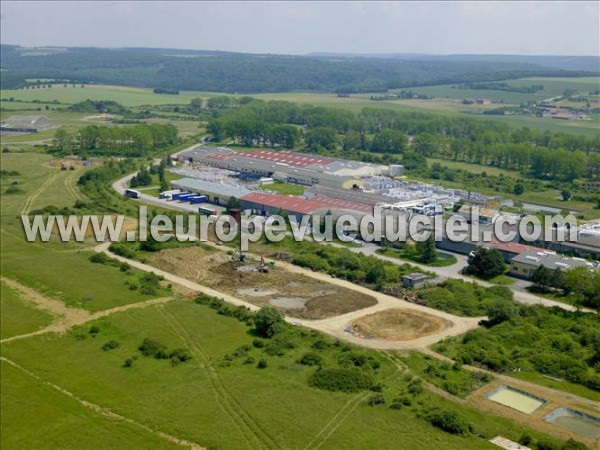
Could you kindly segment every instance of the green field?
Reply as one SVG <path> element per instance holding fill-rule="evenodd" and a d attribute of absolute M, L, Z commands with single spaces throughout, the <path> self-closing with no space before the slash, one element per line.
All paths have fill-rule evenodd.
<path fill-rule="evenodd" d="M 132 270 L 127 273 L 121 272 L 119 268 L 90 262 L 92 242 L 62 242 L 54 238 L 46 243 L 38 242 L 30 243 L 26 242 L 19 214 L 49 205 L 60 207 L 72 207 L 76 199 L 86 199 L 75 183 L 82 170 L 64 171 L 49 166 L 50 157 L 31 153 L 3 153 L 1 157 L 2 169 L 8 171 L 16 171 L 20 174 L 3 179 L 0 188 L 2 195 L 1 249 L 2 255 L 2 275 L 14 279 L 47 295 L 61 299 L 68 304 L 94 311 L 153 298 L 138 291 L 132 291 L 125 285 L 126 281 L 135 284 L 141 272 Z M 15 180 L 21 192 L 7 195 L 6 190 Z"/>
<path fill-rule="evenodd" d="M 294 195 L 298 196 L 303 194 L 305 190 L 305 187 L 299 185 L 295 185 L 287 183 L 277 181 L 273 183 L 263 186 L 263 190 L 272 192 L 284 195 Z"/>
<path fill-rule="evenodd" d="M 521 87 L 525 87 L 533 85 L 543 85 L 544 89 L 532 94 L 497 90 L 457 89 L 452 87 L 453 85 L 444 85 L 424 87 L 417 87 L 411 88 L 414 92 L 442 98 L 460 99 L 469 98 L 483 98 L 492 100 L 494 102 L 501 102 L 509 104 L 519 104 L 523 102 L 553 98 L 562 95 L 565 89 L 575 89 L 583 94 L 600 89 L 600 80 L 596 77 L 566 78 L 554 78 L 534 77 L 504 81 L 510 86 Z"/>
<path fill-rule="evenodd" d="M 1 422 L 2 432 L 0 440 L 1 447 L 5 449 L 27 448 L 32 449 L 91 449 L 135 448 L 156 449 L 175 449 L 180 447 L 143 430 L 138 426 L 118 421 L 95 412 L 6 362 L 1 360 L 1 399 L 2 409 Z"/>
<path fill-rule="evenodd" d="M 404 100 L 377 102 L 368 100 L 372 94 L 362 94 L 354 95 L 349 98 L 338 98 L 335 94 L 325 93 L 296 93 L 256 94 L 252 96 L 264 100 L 284 100 L 297 103 L 341 108 L 357 112 L 365 107 L 401 110 L 424 110 L 448 115 L 467 114 L 471 117 L 502 121 L 513 127 L 526 126 L 537 129 L 575 133 L 592 137 L 598 134 L 600 123 L 600 115 L 593 115 L 589 121 L 565 121 L 529 116 L 483 116 L 472 113 L 495 106 L 493 105 L 463 105 L 459 100 L 466 97 L 480 97 L 512 104 L 518 104 L 523 101 L 543 99 L 560 95 L 567 88 L 576 89 L 587 92 L 599 88 L 600 81 L 593 77 L 582 78 L 528 78 L 508 81 L 509 85 L 526 86 L 534 84 L 543 84 L 545 89 L 535 94 L 527 94 L 490 90 L 485 91 L 453 89 L 448 85 L 413 88 L 415 92 L 437 96 L 432 100 Z M 194 98 L 206 98 L 224 94 L 196 91 L 181 91 L 179 95 L 155 94 L 149 89 L 118 86 L 96 85 L 87 85 L 83 88 L 70 86 L 65 88 L 61 85 L 55 85 L 51 88 L 39 89 L 2 90 L 1 99 L 13 98 L 27 102 L 20 105 L 29 110 L 26 114 L 44 114 L 58 119 L 58 115 L 66 114 L 55 111 L 45 111 L 45 104 L 30 103 L 34 100 L 49 102 L 55 100 L 65 104 L 71 104 L 89 99 L 96 100 L 112 100 L 129 107 L 146 105 L 187 104 Z M 2 108 L 6 109 L 1 117 L 16 113 L 20 103 L 3 101 Z M 189 125 L 182 125 L 185 133 L 196 132 L 193 122 Z M 72 119 L 67 119 L 66 126 L 73 125 Z M 49 105 L 51 109 L 65 105 Z M 30 111 L 40 107 L 42 112 Z M 86 115 L 78 115 L 76 121 Z"/>
<path fill-rule="evenodd" d="M 364 403 L 366 395 L 323 391 L 310 387 L 306 379 L 315 369 L 295 362 L 313 339 L 305 338 L 302 345 L 286 350 L 284 356 L 266 356 L 268 367 L 262 370 L 242 361 L 249 355 L 257 361 L 265 352 L 251 346 L 245 357 L 225 358 L 243 345 L 251 344 L 253 338 L 247 327 L 231 318 L 224 317 L 205 307 L 188 302 L 175 302 L 167 305 L 117 314 L 98 322 L 101 331 L 95 338 L 75 339 L 76 334 L 87 331 L 88 325 L 63 336 L 51 335 L 3 344 L 3 355 L 37 375 L 89 402 L 101 405 L 133 421 L 211 448 L 246 448 L 251 446 L 285 448 L 323 447 L 328 448 L 383 448 L 393 442 L 400 448 L 492 448 L 485 440 L 474 436 L 459 437 L 437 430 L 415 415 L 418 404 L 393 411 L 386 405 L 371 407 Z M 124 360 L 137 353 L 136 348 L 146 336 L 172 347 L 183 347 L 191 350 L 193 359 L 173 368 L 168 361 L 139 357 L 130 368 L 122 367 Z M 452 404 L 487 439 L 499 433 L 517 439 L 524 430 L 508 420 L 487 416 L 469 408 Z M 385 397 L 392 397 L 403 383 L 392 364 L 382 357 L 380 372 L 386 380 Z M 429 408 L 446 403 L 438 397 L 425 392 L 417 398 Z M 3 419 L 9 427 L 22 433 L 20 419 L 4 412 Z M 102 351 L 100 347 L 108 340 L 117 340 L 121 345 L 113 351 Z M 319 351 L 327 361 L 340 350 Z M 22 394 L 22 385 L 11 386 L 13 395 Z M 56 425 L 52 419 L 47 426 L 52 430 Z M 126 440 L 119 448 L 131 448 Z"/>
<path fill-rule="evenodd" d="M 52 322 L 53 317 L 44 311 L 23 300 L 19 293 L 15 290 L 0 283 L 0 300 L 1 304 L 0 329 L 0 339 L 5 339 L 9 337 L 15 336 L 35 331 L 48 325 Z"/>
<path fill-rule="evenodd" d="M 53 88 L 35 89 L 3 90 L 0 95 L 3 100 L 11 97 L 27 102 L 34 100 L 49 102 L 56 100 L 61 103 L 71 104 L 83 101 L 87 99 L 98 100 L 108 100 L 120 103 L 125 106 L 176 104 L 188 104 L 192 98 L 204 98 L 221 94 L 193 91 L 182 91 L 179 95 L 156 94 L 150 89 L 120 86 L 98 85 L 85 85 L 84 89 L 78 85 L 74 88 L 69 84 L 67 88 L 62 85 L 53 85 Z M 11 102 L 3 101 L 2 106 L 9 104 L 17 104 Z M 38 105 L 43 109 L 45 105 Z"/>

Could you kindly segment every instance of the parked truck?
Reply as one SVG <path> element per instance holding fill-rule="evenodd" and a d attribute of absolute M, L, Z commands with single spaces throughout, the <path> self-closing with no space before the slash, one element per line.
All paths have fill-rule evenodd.
<path fill-rule="evenodd" d="M 178 200 L 183 196 L 188 195 L 191 193 L 188 191 L 182 191 L 177 193 L 176 193 L 172 195 L 172 200 Z"/>
<path fill-rule="evenodd" d="M 161 199 L 172 200 L 172 196 L 175 194 L 179 193 L 182 191 L 179 189 L 174 189 L 176 190 L 172 190 L 164 191 L 159 193 L 159 198 Z"/>
<path fill-rule="evenodd" d="M 195 204 L 204 203 L 208 201 L 208 200 L 207 196 L 201 195 L 199 196 L 195 196 L 189 199 L 189 201 L 191 204 Z"/>
<path fill-rule="evenodd" d="M 141 195 L 139 191 L 131 189 L 126 189 L 124 195 L 127 197 L 136 199 L 140 198 Z"/>

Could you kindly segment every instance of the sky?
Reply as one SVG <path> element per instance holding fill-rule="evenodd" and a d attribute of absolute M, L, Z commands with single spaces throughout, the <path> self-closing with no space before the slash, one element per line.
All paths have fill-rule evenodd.
<path fill-rule="evenodd" d="M 600 2 L 549 1 L 467 2 L 227 2 L 124 2 L 53 2 L 49 1 L 35 2 L 1 0 L 1 43 L 35 46 L 149 47 L 216 50 L 256 53 L 300 54 L 316 52 L 360 53 L 505 54 L 600 55 Z"/>

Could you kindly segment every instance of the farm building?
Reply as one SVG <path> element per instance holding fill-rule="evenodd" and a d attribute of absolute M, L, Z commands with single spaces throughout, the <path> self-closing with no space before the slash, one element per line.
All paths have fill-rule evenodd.
<path fill-rule="evenodd" d="M 529 279 L 539 266 L 543 266 L 551 270 L 559 270 L 563 271 L 577 267 L 587 267 L 591 269 L 595 268 L 594 264 L 579 258 L 570 258 L 555 254 L 543 252 L 526 252 L 513 257 L 510 264 L 510 272 L 512 276 Z"/>
<path fill-rule="evenodd" d="M 0 124 L 0 132 L 3 134 L 24 134 L 35 133 L 55 128 L 58 126 L 46 116 L 18 116 L 14 115 L 7 119 Z"/>

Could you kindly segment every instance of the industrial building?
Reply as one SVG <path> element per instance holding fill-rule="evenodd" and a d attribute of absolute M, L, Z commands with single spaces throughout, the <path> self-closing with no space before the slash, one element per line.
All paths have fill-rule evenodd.
<path fill-rule="evenodd" d="M 4 121 L 0 124 L 0 132 L 5 135 L 8 134 L 28 134 L 35 133 L 55 128 L 57 128 L 56 124 L 46 116 L 22 116 L 14 115 Z"/>
<path fill-rule="evenodd" d="M 196 193 L 207 196 L 209 202 L 218 205 L 226 205 L 230 198 L 234 197 L 239 199 L 251 192 L 250 190 L 245 188 L 222 183 L 218 183 L 191 178 L 186 178 L 171 182 L 171 186 L 174 188 Z"/>
<path fill-rule="evenodd" d="M 580 267 L 586 267 L 592 269 L 597 268 L 595 264 L 579 258 L 571 258 L 551 253 L 543 252 L 524 252 L 512 258 L 510 265 L 510 271 L 511 275 L 521 278 L 529 279 L 541 265 L 548 269 L 565 271 L 571 268 Z"/>
<path fill-rule="evenodd" d="M 351 161 L 287 151 L 254 150 L 248 152 L 236 151 L 223 147 L 215 147 L 200 146 L 180 154 L 181 158 L 193 164 L 198 163 L 211 167 L 215 167 L 234 171 L 259 178 L 266 177 L 285 182 L 310 186 L 317 184 L 345 189 L 358 188 L 362 187 L 362 178 L 385 174 L 391 171 L 395 174 L 402 173 L 403 167 L 396 165 L 391 167 L 355 161 Z"/>

